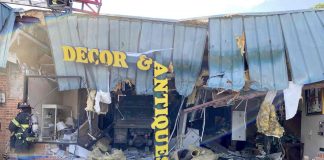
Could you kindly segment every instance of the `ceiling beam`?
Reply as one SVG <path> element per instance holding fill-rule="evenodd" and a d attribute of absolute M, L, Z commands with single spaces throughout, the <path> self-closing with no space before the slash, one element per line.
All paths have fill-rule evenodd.
<path fill-rule="evenodd" d="M 320 88 L 324 88 L 324 81 L 321 81 L 321 82 L 309 84 L 307 84 L 303 86 L 303 90 L 311 89 Z"/>
<path fill-rule="evenodd" d="M 213 106 L 215 108 L 226 106 L 228 105 L 228 101 L 229 101 L 234 98 L 236 99 L 234 100 L 245 100 L 259 97 L 264 96 L 265 96 L 267 92 L 251 91 L 247 92 L 242 94 L 243 95 L 232 94 L 223 96 L 209 102 L 208 102 L 201 104 L 188 108 L 184 109 L 183 111 L 184 113 L 188 113 L 193 111 L 202 109 Z"/>

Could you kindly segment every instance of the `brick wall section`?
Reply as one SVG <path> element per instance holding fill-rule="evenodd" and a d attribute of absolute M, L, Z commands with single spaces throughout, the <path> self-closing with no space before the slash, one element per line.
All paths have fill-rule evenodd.
<path fill-rule="evenodd" d="M 17 99 L 9 98 L 7 97 L 9 94 L 9 89 L 8 76 L 6 75 L 0 75 L 0 91 L 5 91 L 6 95 L 6 99 L 6 103 L 0 106 L 0 121 L 1 125 L 0 134 L 0 159 L 2 159 L 2 155 L 6 152 L 8 141 L 9 143 L 10 133 L 8 129 L 7 129 L 10 122 L 19 112 L 19 110 L 17 110 L 17 103 L 22 101 L 21 99 Z M 32 147 L 33 153 L 31 154 L 38 155 L 46 155 L 45 147 L 46 149 L 46 144 L 35 144 L 33 148 Z M 40 160 L 53 160 L 58 159 L 57 157 L 53 156 L 47 156 L 47 158 L 40 158 Z M 23 76 L 21 76 L 21 81 L 23 81 Z"/>
<path fill-rule="evenodd" d="M 21 101 L 22 100 L 16 99 L 8 99 L 6 96 L 6 103 L 1 105 L 0 108 L 0 121 L 1 125 L 0 134 L 0 153 L 4 153 L 10 136 L 10 133 L 7 128 L 8 128 L 9 122 L 16 116 L 19 111 L 19 110 L 15 109 L 17 108 L 17 103 Z M 0 75 L 0 91 L 5 91 L 7 97 L 8 94 L 9 95 L 8 77 L 5 75 Z"/>

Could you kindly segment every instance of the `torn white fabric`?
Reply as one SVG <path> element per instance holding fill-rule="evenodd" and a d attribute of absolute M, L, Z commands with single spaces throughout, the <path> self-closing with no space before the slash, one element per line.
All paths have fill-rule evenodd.
<path fill-rule="evenodd" d="M 99 90 L 96 95 L 95 100 L 95 107 L 94 105 L 95 112 L 99 114 L 101 112 L 100 107 L 100 102 L 108 104 L 112 103 L 111 102 L 111 97 L 110 92 L 104 92 L 100 90 Z"/>
<path fill-rule="evenodd" d="M 89 90 L 91 91 L 88 90 L 87 105 L 88 106 L 84 109 L 87 111 L 94 111 L 94 102 L 96 94 L 96 90 Z"/>
<path fill-rule="evenodd" d="M 298 107 L 299 100 L 301 97 L 302 87 L 304 86 L 296 84 L 290 81 L 289 83 L 289 87 L 283 91 L 284 93 L 285 108 L 286 120 L 290 119 L 294 117 L 297 111 Z"/>
<path fill-rule="evenodd" d="M 264 99 L 264 102 L 269 102 L 267 103 L 272 104 L 274 99 L 275 99 L 277 92 L 278 91 L 273 90 L 275 91 L 268 91 Z"/>

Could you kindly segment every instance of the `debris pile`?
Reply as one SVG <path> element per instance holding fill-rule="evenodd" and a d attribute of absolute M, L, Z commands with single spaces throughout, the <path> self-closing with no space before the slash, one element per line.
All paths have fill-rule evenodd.
<path fill-rule="evenodd" d="M 184 149 L 174 152 L 174 153 L 171 158 L 171 159 L 176 160 L 211 160 L 217 160 L 219 156 L 212 151 L 208 149 L 200 147 L 197 147 L 191 146 L 187 148 L 189 149 Z"/>
<path fill-rule="evenodd" d="M 123 152 L 123 151 L 116 149 L 111 149 L 113 150 L 109 153 L 110 152 L 103 152 L 97 147 L 93 149 L 93 151 L 89 154 L 88 159 L 91 160 L 126 160 L 126 158 Z"/>

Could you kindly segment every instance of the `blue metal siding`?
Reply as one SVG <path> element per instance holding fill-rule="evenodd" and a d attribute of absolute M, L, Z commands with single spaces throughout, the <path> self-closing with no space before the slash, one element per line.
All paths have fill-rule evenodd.
<path fill-rule="evenodd" d="M 201 67 L 205 45 L 207 30 L 203 28 L 198 28 L 179 25 L 175 27 L 174 45 L 173 58 L 173 62 L 175 74 L 175 83 L 177 91 L 181 95 L 188 96 L 191 94 L 194 87 L 197 79 L 199 75 Z"/>
<path fill-rule="evenodd" d="M 236 45 L 231 43 L 236 35 L 232 34 L 234 26 L 231 26 L 235 19 L 243 19 L 244 24 L 237 24 L 236 28 L 244 28 L 246 39 L 246 53 L 247 61 L 251 83 L 251 89 L 258 90 L 281 90 L 288 87 L 288 78 L 286 58 L 286 52 L 291 71 L 292 79 L 296 84 L 305 84 L 312 83 L 324 80 L 324 11 L 306 10 L 308 11 L 281 12 L 277 13 L 266 13 L 250 15 L 236 15 L 233 17 L 218 17 L 210 19 L 210 27 L 209 46 L 210 50 L 209 57 L 209 66 L 210 78 L 208 82 L 208 86 L 214 88 L 221 88 L 237 90 L 242 89 L 244 79 L 242 62 L 236 62 L 237 66 L 232 67 L 234 63 L 226 59 L 224 55 L 229 55 L 233 58 L 234 56 L 239 55 L 238 49 Z M 229 80 L 237 87 L 226 86 L 225 80 Z M 234 75 L 237 70 L 239 74 Z M 233 75 L 233 77 L 229 77 L 228 75 Z"/>
<path fill-rule="evenodd" d="M 106 91 L 110 84 L 110 91 L 120 82 L 124 80 L 130 80 L 136 84 L 136 90 L 137 94 L 153 94 L 153 71 L 142 71 L 137 69 L 136 64 L 132 63 L 128 63 L 129 69 L 109 67 L 101 65 L 87 64 L 80 64 L 72 62 L 64 62 L 61 46 L 66 45 L 123 51 L 129 54 L 146 52 L 150 50 L 161 49 L 172 49 L 160 51 L 155 57 L 157 61 L 167 66 L 172 62 L 174 66 L 177 89 L 181 95 L 189 96 L 193 88 L 200 71 L 207 32 L 207 29 L 195 26 L 187 26 L 170 22 L 126 18 L 106 17 L 95 17 L 75 15 L 56 17 L 46 17 L 48 29 L 55 65 L 57 75 L 78 75 L 83 77 L 85 81 L 83 87 L 91 88 Z M 62 79 L 59 83 L 60 90 L 65 90 L 74 89 L 75 82 Z M 188 34 L 183 40 L 178 36 L 183 34 Z"/>
<path fill-rule="evenodd" d="M 20 5 L 26 6 L 30 6 L 37 7 L 46 8 L 48 7 L 47 2 L 47 0 L 1 0 L 1 3 L 10 3 Z"/>
<path fill-rule="evenodd" d="M 61 45 L 71 45 L 82 46 L 82 43 L 79 38 L 72 40 L 74 38 L 79 34 L 76 29 L 77 28 L 77 24 L 74 20 L 76 19 L 72 17 L 69 18 L 65 18 L 65 19 L 58 20 L 55 18 L 51 18 L 48 22 L 48 27 L 50 40 L 52 45 L 51 46 L 53 54 L 53 58 L 55 59 L 55 67 L 57 75 L 62 76 L 79 76 L 85 75 L 85 68 L 83 65 L 76 63 L 66 63 L 62 61 L 56 61 L 56 59 L 60 59 L 63 60 L 63 54 L 58 54 L 62 52 Z M 62 90 L 75 89 L 79 88 L 77 80 L 60 79 L 59 82 L 59 88 Z"/>
<path fill-rule="evenodd" d="M 235 18 L 230 18 L 210 19 L 209 26 L 209 72 L 210 78 L 208 81 L 208 86 L 214 88 L 221 88 L 235 90 L 240 90 L 244 85 L 244 67 L 243 58 L 238 47 L 236 43 L 236 38 L 243 35 L 243 21 L 241 17 L 237 17 Z"/>
<path fill-rule="evenodd" d="M 277 16 L 257 16 L 255 17 L 248 17 L 244 18 L 244 25 L 246 36 L 246 42 L 247 58 L 251 83 L 251 89 L 260 90 L 280 90 L 284 89 L 288 87 L 288 78 L 286 65 L 284 44 L 282 34 L 279 17 Z"/>
<path fill-rule="evenodd" d="M 243 57 L 236 43 L 236 38 L 243 35 L 245 32 L 246 44 L 246 54 L 251 84 L 251 89 L 258 90 L 279 90 L 287 88 L 288 84 L 288 80 L 285 56 L 285 51 L 279 17 L 277 16 L 237 16 L 231 17 L 214 18 L 210 19 L 209 30 L 209 68 L 210 78 L 207 85 L 212 88 L 221 88 L 235 90 L 239 90 L 243 88 L 244 84 L 244 66 Z"/>
<path fill-rule="evenodd" d="M 208 82 L 208 87 L 240 90 L 244 85 L 244 66 L 243 59 L 235 39 L 245 33 L 246 39 L 246 54 L 252 89 L 259 90 L 281 90 L 287 88 L 288 80 L 285 53 L 287 53 L 288 61 L 290 65 L 293 82 L 300 84 L 306 84 L 324 80 L 324 54 L 320 54 L 324 51 L 324 11 L 298 11 L 292 12 L 271 13 L 255 15 L 245 15 L 229 17 L 221 17 L 211 18 L 209 24 L 209 68 L 210 78 Z M 170 50 L 165 50 L 155 56 L 156 60 L 168 66 L 171 61 L 174 65 L 176 86 L 179 93 L 186 96 L 190 94 L 199 75 L 206 35 L 206 28 L 187 26 L 170 22 L 108 17 L 102 17 L 98 18 L 74 15 L 65 17 L 59 17 L 52 20 L 47 17 L 54 58 L 57 62 L 56 69 L 58 75 L 80 75 L 86 79 L 85 87 L 105 90 L 110 85 L 111 90 L 118 83 L 126 79 L 133 81 L 136 85 L 137 94 L 152 94 L 152 71 L 144 72 L 136 69 L 135 64 L 129 63 L 132 67 L 125 69 L 102 66 L 62 63 L 61 45 L 66 44 L 75 46 L 96 47 L 100 49 L 121 50 L 121 51 L 139 53 L 154 49 L 174 48 Z M 59 84 L 62 90 L 74 88 L 74 83 L 61 80 L 65 82 Z"/>
<path fill-rule="evenodd" d="M 229 55 L 232 59 L 240 54 L 236 45 L 232 43 L 234 39 L 237 35 L 233 35 L 234 28 L 244 28 L 246 39 L 246 53 L 247 61 L 251 83 L 251 89 L 258 90 L 281 90 L 288 87 L 288 80 L 287 61 L 290 66 L 292 79 L 296 84 L 305 84 L 312 83 L 324 80 L 324 44 L 324 11 L 307 10 L 307 11 L 282 12 L 276 13 L 266 13 L 250 15 L 236 15 L 232 17 L 219 17 L 211 18 L 209 24 L 209 68 L 210 78 L 207 85 L 212 88 L 220 88 L 238 90 L 242 88 L 244 79 L 244 72 L 242 63 L 238 62 L 228 61 L 225 55 Z M 243 19 L 243 24 L 232 25 L 236 19 Z M 232 86 L 226 84 L 225 81 L 232 82 Z M 239 74 L 232 74 L 238 71 Z M 285 55 L 287 53 L 287 60 Z M 239 64 L 236 66 L 233 64 Z"/>
<path fill-rule="evenodd" d="M 0 67 L 5 69 L 6 65 L 9 52 L 10 42 L 16 16 L 14 11 L 6 5 L 0 3 Z"/>
<path fill-rule="evenodd" d="M 299 84 L 303 84 L 312 83 L 324 80 L 324 44 L 324 31 L 323 24 L 324 11 L 306 11 L 308 12 L 303 12 L 287 14 L 280 15 L 280 18 L 283 30 L 289 61 L 291 66 L 292 78 L 295 83 Z"/>

